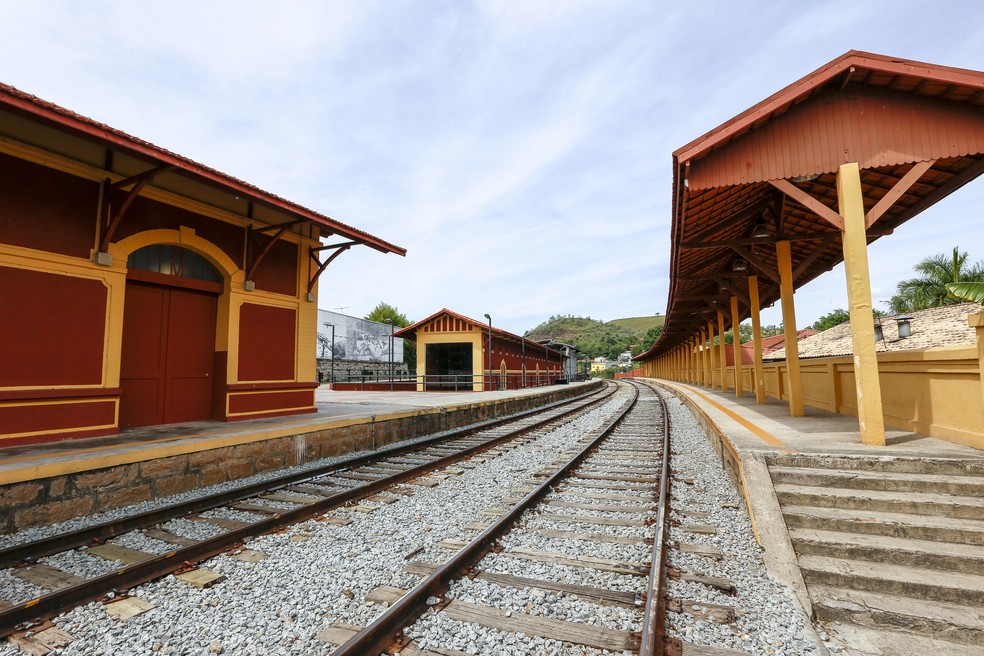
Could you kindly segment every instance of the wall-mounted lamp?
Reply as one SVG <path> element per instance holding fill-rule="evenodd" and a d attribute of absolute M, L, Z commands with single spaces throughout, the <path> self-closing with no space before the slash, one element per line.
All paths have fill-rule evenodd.
<path fill-rule="evenodd" d="M 751 235 L 752 238 L 766 238 L 772 236 L 772 232 L 768 224 L 764 223 L 759 223 L 754 226 Z"/>
<path fill-rule="evenodd" d="M 912 317 L 908 316 L 900 316 L 895 318 L 896 323 L 897 321 L 898 337 L 901 339 L 907 338 L 911 336 L 911 321 Z"/>

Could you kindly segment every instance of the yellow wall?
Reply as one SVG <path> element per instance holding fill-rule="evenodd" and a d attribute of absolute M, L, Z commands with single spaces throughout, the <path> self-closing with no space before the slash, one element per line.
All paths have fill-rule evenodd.
<path fill-rule="evenodd" d="M 984 397 L 981 392 L 981 365 L 976 347 L 917 350 L 877 354 L 885 424 L 895 429 L 912 431 L 984 450 Z M 800 360 L 805 405 L 835 413 L 857 416 L 853 360 L 851 355 Z M 787 401 L 788 371 L 785 362 L 765 362 L 766 396 Z M 752 365 L 744 365 L 743 377 L 749 389 L 754 389 L 754 378 Z"/>
<path fill-rule="evenodd" d="M 466 331 L 434 332 L 426 332 L 418 329 L 416 333 L 417 353 L 418 391 L 424 391 L 425 387 L 422 376 L 430 374 L 426 370 L 426 348 L 427 344 L 450 343 L 472 343 L 473 377 L 473 391 L 483 391 L 482 377 L 486 371 L 487 357 L 483 348 L 483 331 L 475 326 L 471 329 Z"/>

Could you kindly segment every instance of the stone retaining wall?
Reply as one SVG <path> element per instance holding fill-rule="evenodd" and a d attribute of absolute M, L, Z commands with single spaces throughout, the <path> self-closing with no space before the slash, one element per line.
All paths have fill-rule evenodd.
<path fill-rule="evenodd" d="M 426 410 L 380 421 L 370 417 L 348 425 L 207 450 L 0 486 L 0 532 L 8 533 L 28 527 L 48 524 L 212 485 L 315 460 L 365 449 L 374 449 L 398 441 L 464 426 L 473 423 L 534 408 L 587 391 L 585 386 L 563 386 L 544 394 L 509 398 L 500 401 Z"/>

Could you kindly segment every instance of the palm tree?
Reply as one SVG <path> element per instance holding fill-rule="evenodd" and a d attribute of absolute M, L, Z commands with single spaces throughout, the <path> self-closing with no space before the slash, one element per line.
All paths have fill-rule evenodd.
<path fill-rule="evenodd" d="M 925 259 L 915 265 L 914 269 L 923 276 L 898 282 L 896 294 L 888 302 L 893 314 L 901 314 L 929 308 L 955 304 L 962 301 L 949 295 L 947 285 L 953 283 L 984 282 L 984 264 L 978 262 L 968 267 L 967 260 L 968 254 L 954 247 L 951 259 L 941 253 Z"/>

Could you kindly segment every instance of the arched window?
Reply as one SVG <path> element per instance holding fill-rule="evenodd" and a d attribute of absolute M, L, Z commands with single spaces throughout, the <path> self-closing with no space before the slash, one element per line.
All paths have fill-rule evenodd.
<path fill-rule="evenodd" d="M 161 244 L 146 246 L 130 254 L 127 263 L 127 269 L 145 271 L 154 273 L 191 279 L 214 283 L 222 283 L 223 279 L 219 271 L 202 256 L 192 251 L 177 246 Z"/>

